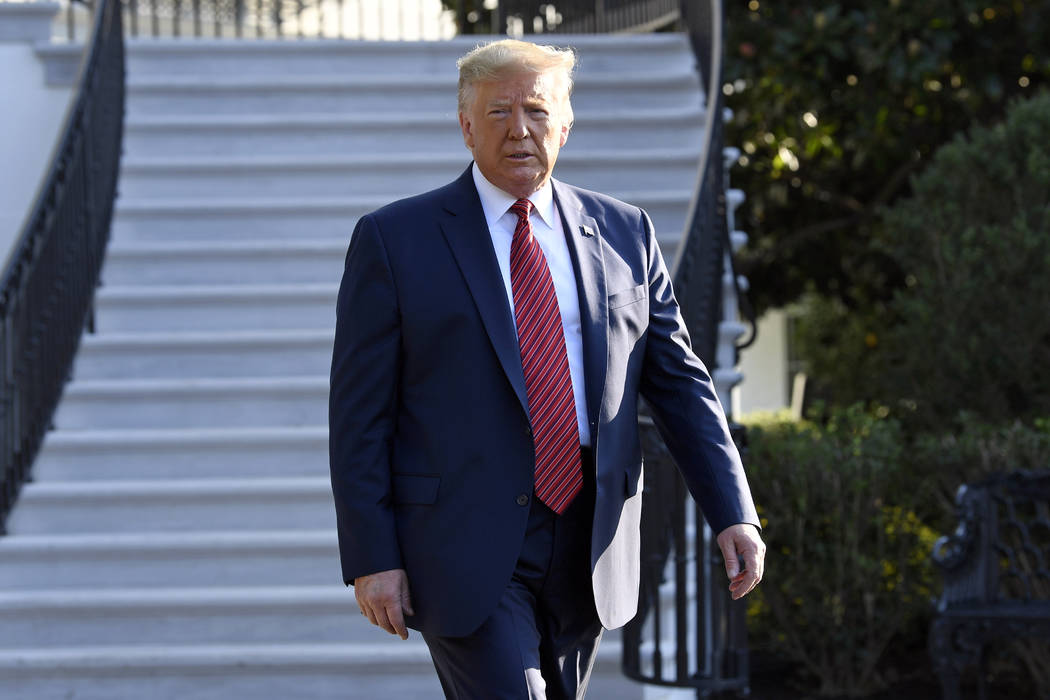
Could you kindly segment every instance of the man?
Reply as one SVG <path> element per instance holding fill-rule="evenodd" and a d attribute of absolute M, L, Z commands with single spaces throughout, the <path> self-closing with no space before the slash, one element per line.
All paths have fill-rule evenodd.
<path fill-rule="evenodd" d="M 719 538 L 734 598 L 746 594 L 762 577 L 764 547 L 746 480 L 708 373 L 691 351 L 651 223 L 643 210 L 550 178 L 573 121 L 569 99 L 574 53 L 506 39 L 480 47 L 460 59 L 459 121 L 474 162 L 455 182 L 385 207 L 360 219 L 351 241 L 338 301 L 330 401 L 331 468 L 344 581 L 354 585 L 358 606 L 370 622 L 406 639 L 408 626 L 419 630 L 430 649 L 443 689 L 449 698 L 583 698 L 602 629 L 620 627 L 637 611 L 642 463 L 637 424 L 638 396 L 646 398 L 691 490 Z"/>

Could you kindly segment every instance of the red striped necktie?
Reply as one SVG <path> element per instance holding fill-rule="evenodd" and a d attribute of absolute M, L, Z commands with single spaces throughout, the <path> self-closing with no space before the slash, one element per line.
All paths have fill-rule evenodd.
<path fill-rule="evenodd" d="M 535 451 L 535 495 L 556 513 L 562 513 L 583 486 L 579 435 L 574 397 L 560 312 L 553 282 L 543 251 L 534 237 L 529 219 L 532 203 L 527 199 L 519 199 L 509 209 L 518 216 L 511 247 L 510 273 L 515 316 Z"/>

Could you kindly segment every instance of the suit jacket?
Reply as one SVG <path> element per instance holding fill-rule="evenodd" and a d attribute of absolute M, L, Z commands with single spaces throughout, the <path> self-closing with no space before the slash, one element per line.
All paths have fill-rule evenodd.
<path fill-rule="evenodd" d="M 416 615 L 407 619 L 409 626 L 440 636 L 469 635 L 492 612 L 511 577 L 522 544 L 533 490 L 534 455 L 524 382 L 514 323 L 477 191 L 469 167 L 459 179 L 441 188 L 391 204 L 359 219 L 350 244 L 338 300 L 330 395 L 330 462 L 344 581 L 398 567 L 406 570 Z M 595 461 L 597 489 L 591 547 L 592 582 L 597 611 L 605 627 L 617 628 L 635 616 L 638 592 L 642 462 L 637 415 L 639 396 L 645 397 L 693 496 L 716 532 L 737 522 L 759 523 L 740 461 L 707 370 L 692 352 L 650 220 L 642 209 L 554 180 L 553 189 L 576 275 L 581 311 L 586 396 Z"/>

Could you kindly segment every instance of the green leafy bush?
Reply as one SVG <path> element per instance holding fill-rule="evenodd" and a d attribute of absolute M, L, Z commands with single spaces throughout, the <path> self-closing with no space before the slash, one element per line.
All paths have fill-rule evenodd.
<path fill-rule="evenodd" d="M 819 694 L 861 696 L 883 687 L 893 674 L 887 663 L 888 646 L 903 634 L 920 635 L 930 607 L 932 576 L 929 554 L 936 534 L 922 523 L 914 511 L 916 493 L 904 457 L 901 427 L 883 411 L 873 414 L 857 406 L 833 412 L 825 425 L 772 416 L 750 422 L 749 476 L 767 529 L 767 575 L 752 605 L 751 632 L 757 644 L 794 661 L 817 681 Z"/>
<path fill-rule="evenodd" d="M 858 400 L 890 405 L 911 431 L 948 429 L 960 411 L 969 411 L 989 425 L 1050 414 L 1050 93 L 1012 104 L 1004 124 L 974 130 L 940 149 L 927 169 L 913 181 L 914 195 L 883 212 L 884 225 L 878 239 L 879 254 L 903 275 L 903 284 L 888 302 L 870 298 L 853 308 L 836 299 L 811 295 L 804 307 L 794 335 L 799 354 L 806 360 L 817 394 L 841 406 Z"/>
<path fill-rule="evenodd" d="M 954 499 L 959 485 L 978 482 L 994 474 L 1018 470 L 1050 470 L 1050 419 L 1037 419 L 1032 426 L 1018 421 L 1002 425 L 987 425 L 971 414 L 962 414 L 950 429 L 938 434 L 924 434 L 916 437 L 908 455 L 909 469 L 916 479 L 916 486 L 921 492 L 919 511 L 924 520 L 937 530 L 944 533 L 952 531 L 956 527 Z"/>
<path fill-rule="evenodd" d="M 1005 422 L 1021 417 L 1050 415 L 1050 92 L 1012 105 L 1005 122 L 993 128 L 976 128 L 939 150 L 932 163 L 913 183 L 914 195 L 886 212 L 884 250 L 905 271 L 907 288 L 898 291 L 890 305 L 893 324 L 885 346 L 884 372 L 879 382 L 888 399 L 902 400 L 918 408 L 918 417 L 933 425 L 943 424 L 960 410 L 968 410 L 987 422 Z"/>

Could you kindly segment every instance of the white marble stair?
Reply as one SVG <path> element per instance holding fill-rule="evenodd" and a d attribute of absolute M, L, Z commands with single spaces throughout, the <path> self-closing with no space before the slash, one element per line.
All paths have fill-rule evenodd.
<path fill-rule="evenodd" d="M 421 114 L 377 115 L 368 113 L 340 115 L 198 114 L 176 115 L 140 115 L 129 119 L 124 139 L 129 150 L 177 156 L 249 156 L 259 153 L 298 155 L 309 153 L 352 154 L 366 152 L 379 144 L 396 143 L 400 149 L 417 153 L 449 153 L 462 156 L 458 142 L 459 126 L 445 110 Z M 618 147 L 630 149 L 700 148 L 702 140 L 702 113 L 698 107 L 675 110 L 638 109 L 626 114 L 576 111 L 574 126 L 570 138 L 574 149 L 605 149 L 611 141 Z"/>
<path fill-rule="evenodd" d="M 291 197 L 281 195 L 268 198 L 231 198 L 215 196 L 182 198 L 120 199 L 116 205 L 117 216 L 113 224 L 114 239 L 110 249 L 118 251 L 125 244 L 155 242 L 173 242 L 187 245 L 195 241 L 220 241 L 226 243 L 241 241 L 278 241 L 289 243 L 300 241 L 337 240 L 344 245 L 352 230 L 352 224 L 362 215 L 392 201 L 381 196 Z M 666 250 L 673 250 L 679 238 L 691 192 L 688 186 L 665 190 L 642 190 L 643 183 L 627 180 L 619 187 L 606 193 L 645 208 L 653 221 L 659 240 Z"/>
<path fill-rule="evenodd" d="M 317 425 L 300 427 L 181 428 L 58 430 L 47 435 L 44 449 L 34 464 L 35 484 L 108 481 L 149 481 L 155 479 L 248 479 L 282 477 L 325 476 L 327 467 L 328 448 L 326 427 Z M 19 517 L 29 508 L 18 508 L 14 517 Z"/>
<path fill-rule="evenodd" d="M 335 312 L 334 308 L 338 285 L 337 281 L 307 284 L 274 284 L 152 285 L 104 286 L 96 292 L 97 328 L 100 333 L 139 331 L 189 331 L 276 330 L 334 328 Z"/>
<path fill-rule="evenodd" d="M 0 541 L 0 589 L 29 591 L 42 589 L 103 590 L 152 586 L 161 580 L 167 588 L 211 586 L 222 587 L 332 585 L 331 570 L 338 556 L 335 532 L 328 526 L 317 530 L 211 530 L 199 532 L 181 528 L 169 533 L 114 533 L 25 535 Z"/>
<path fill-rule="evenodd" d="M 38 482 L 27 485 L 22 496 L 25 507 L 10 518 L 11 529 L 22 535 L 56 534 L 155 533 L 217 532 L 285 529 L 292 532 L 327 528 L 334 532 L 336 522 L 329 485 L 326 476 L 301 477 L 257 477 L 241 479 L 166 479 L 76 482 Z M 338 567 L 333 559 L 329 580 L 338 580 Z"/>
<path fill-rule="evenodd" d="M 76 362 L 77 380 L 121 379 L 131 376 L 144 379 L 187 377 L 210 378 L 298 376 L 324 376 L 329 370 L 333 340 L 331 332 L 324 330 L 296 330 L 188 332 L 187 331 L 110 333 L 84 337 Z"/>
<path fill-rule="evenodd" d="M 455 79 L 455 60 L 488 37 L 466 35 L 444 41 L 393 42 L 383 41 L 334 41 L 327 39 L 278 42 L 257 41 L 243 42 L 204 39 L 193 41 L 166 39 L 133 42 L 133 49 L 128 56 L 129 75 L 136 78 L 148 76 L 299 76 L 383 76 L 396 85 L 396 79 L 415 76 L 433 76 Z M 536 39 L 562 46 L 574 46 L 578 52 L 581 74 L 609 77 L 621 72 L 652 76 L 671 74 L 681 75 L 692 69 L 695 61 L 682 34 L 650 34 L 646 35 L 562 35 Z"/>
<path fill-rule="evenodd" d="M 301 196 L 313 195 L 331 197 L 347 192 L 376 196 L 403 187 L 406 173 L 424 190 L 439 187 L 461 172 L 468 161 L 461 153 L 424 153 L 410 152 L 405 154 L 325 155 L 175 156 L 126 157 L 121 164 L 123 183 L 121 194 L 130 198 L 156 198 L 164 195 L 204 198 L 218 195 L 240 197 Z M 689 148 L 680 148 L 589 151 L 567 149 L 559 156 L 557 174 L 567 182 L 586 182 L 589 188 L 605 192 L 614 192 L 623 186 L 625 180 L 642 183 L 649 189 L 660 190 L 680 188 L 694 178 L 700 153 L 699 147 Z"/>
<path fill-rule="evenodd" d="M 114 244 L 107 252 L 105 285 L 121 286 L 148 284 L 170 285 L 263 284 L 311 283 L 320 280 L 338 279 L 342 272 L 347 245 L 335 237 L 315 238 L 300 237 L 292 239 L 139 241 Z"/>
<path fill-rule="evenodd" d="M 425 647 L 417 637 L 407 642 L 383 639 L 352 643 L 265 644 L 159 644 L 124 646 L 114 645 L 0 650 L 0 697 L 16 700 L 144 700 L 187 700 L 238 700 L 247 698 L 370 700 L 383 697 L 411 700 L 431 700 L 442 696 Z M 617 658 L 603 649 L 610 666 Z"/>
<path fill-rule="evenodd" d="M 418 633 L 405 644 L 367 626 L 340 577 L 327 464 L 326 400 L 336 293 L 348 239 L 359 216 L 382 205 L 456 178 L 470 160 L 456 125 L 455 59 L 479 40 L 469 37 L 430 43 L 129 40 L 125 150 L 111 242 L 96 303 L 94 333 L 85 337 L 59 411 L 0 545 L 0 698 L 24 699 L 173 700 L 437 698 L 440 692 Z M 559 162 L 557 176 L 646 207 L 669 258 L 678 242 L 694 187 L 700 150 L 703 99 L 687 39 L 665 35 L 556 38 L 579 49 L 582 58 L 574 92 L 575 126 Z M 640 699 L 641 690 L 618 675 L 618 634 L 603 643 L 590 697 L 608 700 Z"/>
<path fill-rule="evenodd" d="M 278 426 L 286 427 L 323 425 L 327 420 L 328 380 L 323 374 L 314 376 L 163 379 L 75 380 L 69 384 L 54 420 L 58 430 L 149 428 L 162 425 L 170 428 Z"/>
<path fill-rule="evenodd" d="M 269 76 L 184 76 L 175 74 L 160 76 L 128 76 L 128 95 L 135 100 L 129 107 L 129 115 L 214 114 L 264 113 L 281 115 L 314 112 L 341 114 L 385 110 L 395 100 L 409 94 L 413 97 L 413 109 L 438 110 L 454 121 L 456 110 L 454 75 L 320 75 L 306 74 L 290 76 L 276 72 Z M 677 109 L 700 106 L 699 82 L 695 73 L 683 68 L 657 74 L 636 72 L 632 65 L 617 74 L 587 73 L 584 67 L 574 85 L 574 105 L 592 103 L 627 111 L 656 108 Z"/>

